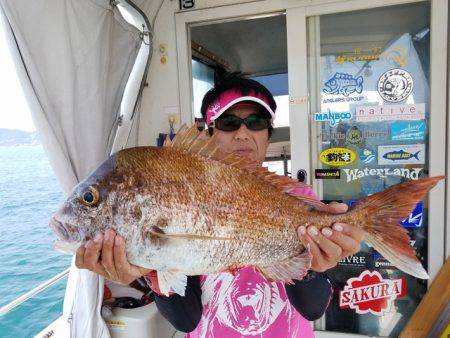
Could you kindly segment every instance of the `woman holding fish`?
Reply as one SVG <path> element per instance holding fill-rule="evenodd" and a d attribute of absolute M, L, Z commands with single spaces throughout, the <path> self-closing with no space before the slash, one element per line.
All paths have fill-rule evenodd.
<path fill-rule="evenodd" d="M 205 275 L 188 277 L 184 297 L 177 294 L 164 295 L 159 293 L 157 275 L 128 262 L 123 238 L 110 229 L 106 230 L 104 236 L 100 233 L 78 249 L 76 257 L 77 267 L 91 270 L 115 282 L 128 284 L 145 274 L 156 292 L 155 300 L 158 309 L 179 331 L 190 332 L 187 337 L 239 337 L 259 334 L 263 337 L 312 337 L 313 333 L 309 321 L 317 319 L 324 313 L 332 294 L 332 287 L 323 271 L 335 266 L 339 260 L 358 251 L 363 231 L 343 223 L 335 223 L 332 228 L 324 227 L 320 231 L 313 225 L 298 223 L 298 236 L 303 246 L 309 246 L 312 257 L 310 272 L 304 276 L 308 267 L 299 267 L 290 283 L 272 282 L 278 276 L 258 272 L 252 267 L 236 267 L 228 271 Z M 232 75 L 223 81 L 205 95 L 202 106 L 202 111 L 211 135 L 215 135 L 215 142 L 223 152 L 237 155 L 260 166 L 265 157 L 273 129 L 272 124 L 275 116 L 276 104 L 272 95 L 265 87 L 255 81 Z M 305 196 L 312 200 L 317 198 L 308 186 L 292 188 L 290 194 Z M 347 205 L 335 203 L 327 211 L 337 214 L 347 212 Z M 225 189 L 229 182 L 217 182 L 217 190 Z M 164 232 L 159 226 L 153 229 L 163 240 Z M 278 209 L 276 217 L 282 217 L 282 211 Z"/>

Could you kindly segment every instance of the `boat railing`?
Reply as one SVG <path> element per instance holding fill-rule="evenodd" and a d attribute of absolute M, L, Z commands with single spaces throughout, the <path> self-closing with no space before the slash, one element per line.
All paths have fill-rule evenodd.
<path fill-rule="evenodd" d="M 60 280 L 66 276 L 69 272 L 70 268 L 69 268 L 51 278 L 29 291 L 20 296 L 9 303 L 5 305 L 0 308 L 0 317 L 6 314 L 19 305 L 31 298 L 40 293 Z"/>

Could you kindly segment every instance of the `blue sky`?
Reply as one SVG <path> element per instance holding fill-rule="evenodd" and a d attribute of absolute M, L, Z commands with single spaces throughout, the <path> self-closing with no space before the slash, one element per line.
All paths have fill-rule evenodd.
<path fill-rule="evenodd" d="M 31 115 L 20 84 L 16 72 L 4 35 L 2 22 L 0 16 L 0 100 L 1 104 L 0 109 L 0 128 L 17 129 L 29 131 L 34 131 L 35 127 L 32 120 Z"/>

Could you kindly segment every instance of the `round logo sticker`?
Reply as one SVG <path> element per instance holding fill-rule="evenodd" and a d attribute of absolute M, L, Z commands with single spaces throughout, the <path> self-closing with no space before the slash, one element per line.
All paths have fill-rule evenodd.
<path fill-rule="evenodd" d="M 363 136 L 361 131 L 355 126 L 354 126 L 348 130 L 346 134 L 346 142 L 352 145 L 356 145 L 360 143 L 361 143 Z"/>
<path fill-rule="evenodd" d="M 406 99 L 411 93 L 413 89 L 413 80 L 411 75 L 407 71 L 397 68 L 389 70 L 383 74 L 381 76 L 378 82 L 378 92 L 383 99 L 389 102 L 400 102 Z"/>

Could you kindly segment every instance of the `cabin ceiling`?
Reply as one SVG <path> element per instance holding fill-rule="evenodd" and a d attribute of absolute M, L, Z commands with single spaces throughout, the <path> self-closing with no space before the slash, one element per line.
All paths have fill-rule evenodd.
<path fill-rule="evenodd" d="M 287 67 L 286 19 L 284 14 L 270 17 L 229 22 L 200 26 L 191 28 L 191 40 L 200 45 L 229 63 L 231 71 L 240 71 L 254 75 L 280 73 L 286 72 Z"/>
<path fill-rule="evenodd" d="M 218 23 L 191 27 L 191 40 L 198 44 L 217 56 L 229 63 L 231 71 L 241 71 L 253 75 L 261 75 L 287 72 L 287 54 L 286 17 L 283 13 L 275 16 L 251 19 L 242 19 L 230 22 Z M 385 7 L 367 10 L 325 15 L 320 17 L 321 46 L 323 55 L 335 54 L 341 51 L 349 51 L 359 48 L 387 47 L 391 41 L 398 37 L 401 32 L 409 32 L 413 34 L 426 26 L 429 14 L 429 3 L 419 3 L 405 5 Z M 379 18 L 384 18 L 381 24 Z M 421 15 L 415 15 L 418 11 Z"/>

